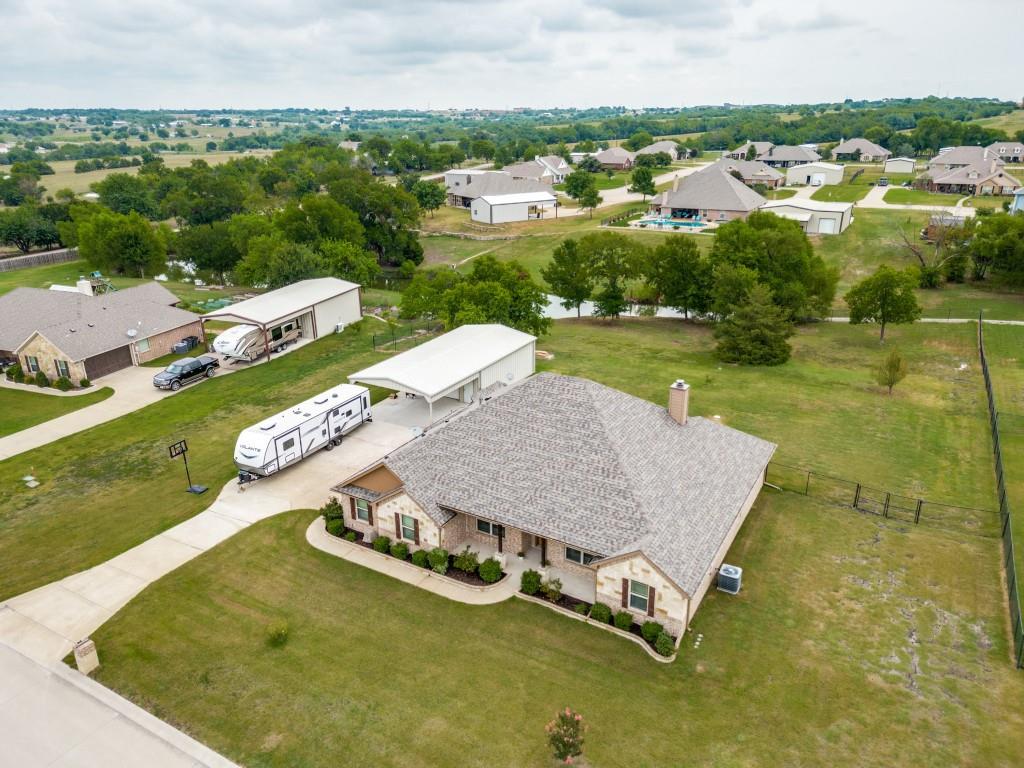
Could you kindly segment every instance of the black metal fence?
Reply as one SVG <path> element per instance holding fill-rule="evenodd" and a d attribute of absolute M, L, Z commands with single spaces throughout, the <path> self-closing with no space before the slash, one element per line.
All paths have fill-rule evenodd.
<path fill-rule="evenodd" d="M 613 216 L 601 219 L 599 224 L 602 226 L 610 226 L 626 220 L 638 214 L 642 214 L 647 210 L 646 207 L 634 207 Z"/>
<path fill-rule="evenodd" d="M 978 349 L 986 389 L 994 456 L 1004 566 L 1008 591 L 1009 610 L 1013 637 L 1013 654 L 1017 668 L 1024 668 L 1024 626 L 1022 622 L 1011 521 L 1011 515 L 1006 486 L 1000 439 L 999 415 L 993 391 L 991 378 L 985 353 L 982 312 L 979 312 L 978 325 Z"/>
<path fill-rule="evenodd" d="M 372 335 L 372 342 L 374 351 L 381 351 L 396 350 L 403 346 L 407 347 L 416 346 L 421 342 L 429 339 L 443 327 L 441 323 L 434 321 L 427 321 L 416 325 L 397 328 L 390 328 L 383 332 Z"/>
<path fill-rule="evenodd" d="M 916 525 L 923 524 L 973 534 L 990 535 L 993 511 L 955 505 L 905 495 L 856 481 L 832 476 L 774 461 L 769 464 L 766 480 L 770 485 L 816 498 L 835 505 L 850 507 L 859 511 Z"/>

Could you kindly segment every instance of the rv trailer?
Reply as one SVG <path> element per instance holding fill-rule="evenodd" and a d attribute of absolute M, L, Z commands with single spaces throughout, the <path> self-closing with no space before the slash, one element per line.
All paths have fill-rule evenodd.
<path fill-rule="evenodd" d="M 342 384 L 245 429 L 239 434 L 234 453 L 234 460 L 238 468 L 240 484 L 273 474 L 300 461 L 321 448 L 329 450 L 341 443 L 344 436 L 365 422 L 372 421 L 369 389 L 349 384 Z"/>
<path fill-rule="evenodd" d="M 258 327 L 251 325 L 235 325 L 220 333 L 214 338 L 212 346 L 214 351 L 226 356 L 232 354 L 240 347 L 244 345 L 247 339 L 251 336 L 261 335 L 261 331 Z"/>
<path fill-rule="evenodd" d="M 256 326 L 244 325 L 234 326 L 216 337 L 214 341 L 214 350 L 224 355 L 225 359 L 251 362 L 267 353 L 268 341 L 271 351 L 276 352 L 297 341 L 301 333 L 295 321 L 290 321 L 265 332 Z"/>

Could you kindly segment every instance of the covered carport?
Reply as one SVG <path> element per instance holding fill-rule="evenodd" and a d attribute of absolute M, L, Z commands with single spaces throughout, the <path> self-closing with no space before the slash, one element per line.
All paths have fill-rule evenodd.
<path fill-rule="evenodd" d="M 535 370 L 535 336 L 498 324 L 461 326 L 445 334 L 349 376 L 349 382 L 381 387 L 423 399 L 426 403 L 428 424 L 434 421 L 434 404 L 446 398 L 466 404 L 475 402 L 480 392 L 496 385 L 508 385 L 532 375 Z"/>

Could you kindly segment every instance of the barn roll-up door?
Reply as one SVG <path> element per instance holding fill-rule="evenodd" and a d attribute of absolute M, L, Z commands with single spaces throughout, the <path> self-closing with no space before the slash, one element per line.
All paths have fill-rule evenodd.
<path fill-rule="evenodd" d="M 85 359 L 86 375 L 91 381 L 100 377 L 132 365 L 132 360 L 130 347 L 126 345 Z"/>

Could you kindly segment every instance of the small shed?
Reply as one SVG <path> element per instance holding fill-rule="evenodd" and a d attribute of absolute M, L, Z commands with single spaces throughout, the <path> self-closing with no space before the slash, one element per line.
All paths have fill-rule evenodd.
<path fill-rule="evenodd" d="M 333 333 L 361 319 L 361 307 L 360 288 L 358 284 L 331 277 L 304 280 L 210 312 L 201 317 L 203 321 L 218 320 L 248 324 L 260 327 L 269 338 L 279 336 L 282 328 L 290 324 L 298 327 L 300 337 L 314 340 Z"/>
<path fill-rule="evenodd" d="M 549 192 L 542 191 L 481 196 L 471 202 L 471 218 L 475 221 L 490 224 L 524 221 L 544 218 L 545 211 L 555 209 L 556 197 Z"/>
<path fill-rule="evenodd" d="M 797 221 L 807 234 L 833 235 L 842 233 L 852 222 L 854 204 L 848 203 L 828 202 L 802 198 L 789 198 L 782 200 L 769 201 L 761 206 L 761 210 L 773 213 L 781 217 Z"/>
<path fill-rule="evenodd" d="M 884 172 L 894 174 L 898 173 L 903 174 L 912 174 L 915 170 L 915 161 L 913 158 L 901 157 L 887 159 L 884 164 Z"/>
<path fill-rule="evenodd" d="M 428 403 L 432 417 L 434 403 L 443 398 L 449 398 L 465 403 L 473 402 L 481 391 L 496 385 L 510 385 L 535 373 L 535 351 L 536 337 L 500 324 L 463 325 L 445 334 L 363 370 L 349 375 L 349 382 L 381 387 L 421 397 Z"/>
<path fill-rule="evenodd" d="M 786 172 L 788 185 L 806 185 L 815 186 L 834 185 L 842 182 L 844 174 L 844 166 L 836 164 L 821 162 L 814 162 L 789 167 Z"/>

